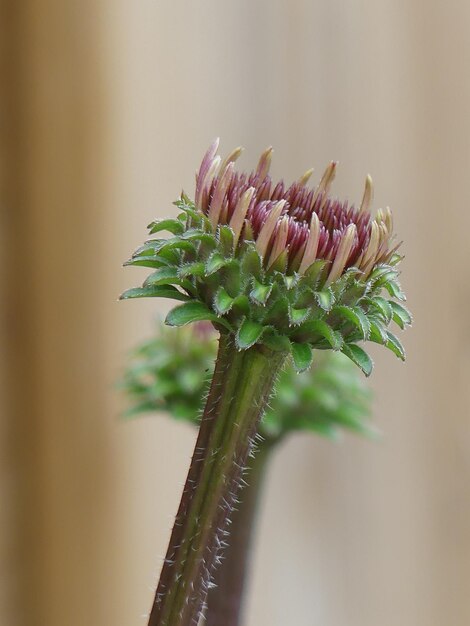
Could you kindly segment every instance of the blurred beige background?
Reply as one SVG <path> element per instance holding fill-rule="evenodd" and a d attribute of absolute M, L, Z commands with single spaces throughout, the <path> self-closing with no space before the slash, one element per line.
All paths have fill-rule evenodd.
<path fill-rule="evenodd" d="M 470 226 L 470 4 L 462 0 L 253 1 L 89 0 L 0 0 L 2 159 L 0 245 L 1 314 L 0 533 L 0 624 L 7 626 L 135 626 L 145 622 L 195 436 L 188 428 L 156 417 L 123 423 L 118 416 L 124 404 L 113 387 L 129 348 L 150 333 L 154 314 L 164 312 L 165 304 L 141 301 L 116 303 L 117 294 L 140 281 L 143 273 L 120 264 L 143 239 L 150 219 L 168 214 L 182 186 L 191 193 L 194 172 L 209 141 L 219 134 L 226 150 L 242 143 L 247 149 L 242 164 L 251 166 L 260 150 L 271 143 L 275 148 L 274 173 L 290 180 L 312 165 L 319 171 L 332 158 L 340 160 L 337 194 L 359 200 L 366 172 L 374 175 L 377 206 L 389 204 L 396 214 L 396 229 L 405 241 L 404 284 L 416 322 L 404 338 L 408 352 L 407 365 L 376 349 L 374 377 L 376 422 L 386 435 L 380 444 L 349 437 L 337 445 L 306 436 L 292 439 L 275 458 L 263 507 L 247 626 L 467 626 L 470 622 L 469 238 Z"/>

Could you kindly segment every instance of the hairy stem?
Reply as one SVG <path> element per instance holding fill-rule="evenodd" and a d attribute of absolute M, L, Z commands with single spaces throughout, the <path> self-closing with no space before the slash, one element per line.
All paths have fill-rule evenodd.
<path fill-rule="evenodd" d="M 246 351 L 236 351 L 233 335 L 221 335 L 213 379 L 202 418 L 198 437 L 151 612 L 148 626 L 197 626 L 214 570 L 220 558 L 230 519 L 259 422 L 272 391 L 277 374 L 286 356 L 256 345 Z"/>
<path fill-rule="evenodd" d="M 242 489 L 237 506 L 233 513 L 229 529 L 228 545 L 223 554 L 223 560 L 215 575 L 215 586 L 209 590 L 205 613 L 205 626 L 238 626 L 241 622 L 244 596 L 250 564 L 251 548 L 255 523 L 266 466 L 274 444 L 267 442 L 262 442 L 258 447 L 257 453 L 248 460 L 246 484 Z"/>

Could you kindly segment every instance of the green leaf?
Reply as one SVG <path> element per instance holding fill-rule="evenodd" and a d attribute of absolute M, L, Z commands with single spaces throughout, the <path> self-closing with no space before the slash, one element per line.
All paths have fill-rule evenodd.
<path fill-rule="evenodd" d="M 207 247 L 214 249 L 217 245 L 217 241 L 214 235 L 209 233 L 206 233 L 198 229 L 190 229 L 183 234 L 182 238 L 187 241 L 199 242 Z"/>
<path fill-rule="evenodd" d="M 234 303 L 234 298 L 232 298 L 222 286 L 217 290 L 214 300 L 214 307 L 219 315 L 222 315 L 230 311 Z"/>
<path fill-rule="evenodd" d="M 389 303 L 393 311 L 393 319 L 402 330 L 408 325 L 411 325 L 412 321 L 412 317 L 410 312 L 403 306 L 391 300 Z"/>
<path fill-rule="evenodd" d="M 175 237 L 168 240 L 162 245 L 158 249 L 159 252 L 171 250 L 181 250 L 185 252 L 196 252 L 196 248 L 194 244 L 190 241 L 188 241 L 179 237 Z"/>
<path fill-rule="evenodd" d="M 175 219 L 160 219 L 152 222 L 147 228 L 150 229 L 150 235 L 162 231 L 166 231 L 170 232 L 174 235 L 181 235 L 184 231 L 184 225 L 179 220 Z"/>
<path fill-rule="evenodd" d="M 183 192 L 182 192 L 179 198 L 175 201 L 172 203 L 176 206 L 181 210 L 191 209 L 195 209 L 195 205 L 187 195 Z"/>
<path fill-rule="evenodd" d="M 234 233 L 230 226 L 226 225 L 221 225 L 218 229 L 218 237 L 222 251 L 223 251 L 224 255 L 232 255 L 233 253 Z"/>
<path fill-rule="evenodd" d="M 179 199 L 175 201 L 174 200 L 173 204 L 178 207 L 181 211 L 188 212 L 191 214 L 194 212 L 198 218 L 202 219 L 202 214 L 197 211 L 196 212 L 195 205 L 191 202 L 187 202 L 181 199 Z"/>
<path fill-rule="evenodd" d="M 346 286 L 339 299 L 342 303 L 348 306 L 353 306 L 362 299 L 368 290 L 368 283 L 354 279 Z"/>
<path fill-rule="evenodd" d="M 325 311 L 330 311 L 334 303 L 334 296 L 333 291 L 329 288 L 319 291 L 315 292 L 314 294 L 316 301 L 321 308 Z"/>
<path fill-rule="evenodd" d="M 250 294 L 250 298 L 256 303 L 263 305 L 265 304 L 271 293 L 272 289 L 272 284 L 266 285 L 259 282 L 254 277 L 253 282 L 253 288 Z"/>
<path fill-rule="evenodd" d="M 180 199 L 172 203 L 176 206 L 182 211 L 189 217 L 191 218 L 192 222 L 197 224 L 201 224 L 205 216 L 196 209 L 194 203 L 187 199 Z"/>
<path fill-rule="evenodd" d="M 130 259 L 124 263 L 124 266 L 139 266 L 153 268 L 159 268 L 168 265 L 168 261 L 160 257 L 152 256 L 139 256 Z"/>
<path fill-rule="evenodd" d="M 249 313 L 250 309 L 250 303 L 248 298 L 245 294 L 241 294 L 234 298 L 232 310 L 237 315 L 245 315 Z"/>
<path fill-rule="evenodd" d="M 310 308 L 295 309 L 297 308 L 289 307 L 289 318 L 290 324 L 297 326 L 303 323 L 307 319 L 311 312 Z"/>
<path fill-rule="evenodd" d="M 357 285 L 363 286 L 363 283 L 359 283 L 356 279 L 357 276 L 363 272 L 355 267 L 351 267 L 339 278 L 332 283 L 331 287 L 337 301 L 341 299 L 341 297 L 345 291 L 351 290 Z"/>
<path fill-rule="evenodd" d="M 280 296 L 278 297 L 274 296 L 274 303 L 270 306 L 268 311 L 265 317 L 265 321 L 274 325 L 278 325 L 283 323 L 283 320 L 287 318 L 289 313 L 289 304 L 288 299 L 284 296 Z"/>
<path fill-rule="evenodd" d="M 155 256 L 161 246 L 168 240 L 166 239 L 158 239 L 154 240 L 150 240 L 146 242 L 135 250 L 132 255 L 132 259 L 141 256 L 147 256 L 151 255 Z"/>
<path fill-rule="evenodd" d="M 388 265 L 378 265 L 372 272 L 369 277 L 369 281 L 376 283 L 381 282 L 381 284 L 387 280 L 394 279 L 398 274 L 398 270 L 393 268 Z"/>
<path fill-rule="evenodd" d="M 221 321 L 215 314 L 213 314 L 207 306 L 200 302 L 195 301 L 191 301 L 176 307 L 169 312 L 165 320 L 165 323 L 170 326 L 182 326 L 197 321 Z"/>
<path fill-rule="evenodd" d="M 288 290 L 292 289 L 299 283 L 300 277 L 297 273 L 293 275 L 284 275 L 282 276 L 284 283 Z"/>
<path fill-rule="evenodd" d="M 322 260 L 323 259 L 318 259 L 312 263 L 304 273 L 303 281 L 307 284 L 313 289 L 323 280 L 326 266 L 330 264 L 330 261 Z"/>
<path fill-rule="evenodd" d="M 178 271 L 178 274 L 181 278 L 194 277 L 194 276 L 199 277 L 204 276 L 205 266 L 203 262 L 194 262 L 183 265 Z"/>
<path fill-rule="evenodd" d="M 310 335 L 323 337 L 330 345 L 335 350 L 340 350 L 343 344 L 343 339 L 340 333 L 335 331 L 323 320 L 314 319 L 303 324 L 299 328 L 302 334 L 306 334 Z M 312 339 L 312 343 L 314 343 L 315 339 Z"/>
<path fill-rule="evenodd" d="M 370 328 L 370 334 L 369 339 L 374 342 L 383 345 L 387 343 L 388 339 L 387 332 L 385 327 L 379 319 L 373 318 L 369 318 Z"/>
<path fill-rule="evenodd" d="M 271 349 L 275 351 L 287 352 L 291 351 L 291 343 L 287 336 L 280 334 L 271 327 L 265 327 L 265 331 L 263 334 L 262 343 Z"/>
<path fill-rule="evenodd" d="M 359 306 L 350 307 L 342 305 L 340 306 L 335 306 L 332 310 L 332 314 L 337 314 L 352 323 L 361 333 L 362 337 L 364 340 L 368 339 L 370 332 L 370 324 L 368 318 Z"/>
<path fill-rule="evenodd" d="M 288 250 L 284 249 L 276 258 L 269 268 L 268 273 L 271 274 L 277 272 L 281 273 L 284 276 L 287 269 L 288 259 Z"/>
<path fill-rule="evenodd" d="M 233 263 L 233 259 L 227 258 L 217 251 L 214 251 L 210 256 L 206 263 L 205 270 L 206 276 L 213 274 L 223 267 Z"/>
<path fill-rule="evenodd" d="M 187 225 L 193 225 L 201 227 L 203 223 L 203 218 L 202 214 L 198 212 L 198 211 L 188 207 L 189 208 L 182 209 L 184 210 L 187 221 Z"/>
<path fill-rule="evenodd" d="M 389 293 L 393 297 L 400 300 L 405 301 L 406 297 L 401 288 L 398 282 L 394 280 L 390 280 L 385 282 L 383 286 Z"/>
<path fill-rule="evenodd" d="M 178 250 L 170 249 L 161 249 L 157 251 L 158 258 L 162 259 L 167 262 L 168 265 L 179 265 L 181 261 L 180 254 Z"/>
<path fill-rule="evenodd" d="M 384 318 L 387 324 L 391 321 L 393 313 L 392 309 L 389 302 L 385 299 L 379 296 L 374 296 L 370 301 L 371 305 L 379 311 L 379 312 Z"/>
<path fill-rule="evenodd" d="M 405 351 L 401 343 L 398 338 L 389 331 L 387 331 L 388 341 L 385 345 L 389 349 L 399 358 L 404 362 L 406 357 Z"/>
<path fill-rule="evenodd" d="M 249 319 L 245 319 L 241 325 L 237 333 L 236 338 L 236 343 L 239 349 L 246 349 L 250 347 L 256 343 L 263 333 L 264 327 L 263 325 Z"/>
<path fill-rule="evenodd" d="M 173 267 L 161 267 L 147 277 L 144 283 L 144 287 L 148 286 L 157 285 L 166 285 L 174 283 L 178 284 L 180 283 L 180 279 L 177 274 L 177 269 Z"/>
<path fill-rule="evenodd" d="M 212 226 L 208 218 L 204 214 L 197 210 L 195 205 L 193 201 L 187 196 L 183 195 L 180 199 L 173 203 L 182 211 L 187 215 L 181 215 L 177 217 L 183 221 L 187 218 L 190 218 L 189 222 L 197 225 L 201 225 L 208 232 L 212 232 Z"/>
<path fill-rule="evenodd" d="M 311 346 L 307 343 L 292 343 L 292 347 L 291 347 L 294 365 L 297 372 L 302 372 L 309 368 L 312 362 L 313 358 L 313 352 Z"/>
<path fill-rule="evenodd" d="M 261 258 L 258 252 L 255 247 L 250 244 L 244 252 L 243 252 L 241 260 L 241 265 L 242 273 L 243 277 L 249 280 L 253 277 L 260 281 L 262 280 L 262 265 Z"/>
<path fill-rule="evenodd" d="M 147 297 L 158 297 L 171 298 L 176 300 L 185 301 L 189 299 L 189 296 L 181 292 L 171 285 L 159 286 L 155 285 L 153 286 L 138 288 L 133 288 L 126 291 L 119 297 L 122 300 Z"/>
<path fill-rule="evenodd" d="M 315 345 L 315 347 L 322 347 L 322 339 L 326 339 L 329 345 L 335 350 L 340 350 L 343 343 L 343 338 L 340 333 L 332 329 L 325 321 L 316 319 L 304 322 L 304 323 L 292 332 L 292 335 L 296 341 L 307 341 Z"/>
<path fill-rule="evenodd" d="M 361 348 L 355 344 L 345 344 L 341 351 L 357 365 L 363 371 L 366 376 L 370 376 L 373 368 L 373 362 L 369 355 Z"/>

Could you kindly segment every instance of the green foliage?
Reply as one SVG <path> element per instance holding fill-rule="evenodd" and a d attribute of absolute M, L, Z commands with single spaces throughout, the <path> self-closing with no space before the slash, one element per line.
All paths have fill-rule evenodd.
<path fill-rule="evenodd" d="M 178 419 L 182 419 L 197 424 L 213 369 L 216 350 L 216 336 L 208 324 L 197 324 L 192 327 L 182 327 L 169 330 L 161 325 L 155 337 L 142 345 L 132 353 L 122 384 L 131 405 L 127 416 L 163 411 Z M 290 364 L 281 374 L 275 395 L 263 420 L 260 431 L 264 438 L 276 440 L 293 431 L 311 431 L 322 435 L 335 436 L 341 427 L 361 433 L 373 433 L 369 420 L 371 395 L 355 367 L 341 354 L 329 352 L 316 352 L 313 366 L 299 375 Z M 310 366 L 312 352 L 308 344 L 296 344 L 292 350 L 297 369 L 304 370 Z M 252 342 L 259 329 L 242 324 L 241 333 L 248 343 Z"/>
<path fill-rule="evenodd" d="M 155 337 L 144 343 L 133 351 L 121 384 L 132 405 L 125 415 L 130 416 L 138 414 L 159 411 L 166 411 L 175 418 L 197 422 L 206 387 L 212 375 L 216 350 L 216 336 L 213 332 L 202 334 L 189 327 L 183 327 L 169 330 L 161 326 Z"/>
<path fill-rule="evenodd" d="M 299 373 L 303 372 L 309 368 L 312 362 L 313 358 L 312 350 L 309 344 L 295 344 L 295 342 L 292 346 L 292 353 L 293 363 L 295 368 Z"/>
<path fill-rule="evenodd" d="M 387 328 L 394 321 L 402 330 L 411 323 L 411 316 L 405 307 L 396 301 L 405 299 L 397 280 L 400 257 L 395 254 L 388 265 L 379 264 L 365 281 L 358 269 L 351 268 L 329 286 L 326 282 L 328 261 L 316 260 L 304 274 L 286 275 L 282 254 L 268 272 L 265 268 L 253 241 L 241 241 L 235 247 L 233 231 L 228 225 L 219 226 L 215 234 L 207 217 L 200 213 L 186 196 L 182 196 L 175 204 L 182 211 L 175 219 L 161 220 L 150 225 L 150 234 L 166 229 L 173 235 L 167 239 L 151 239 L 137 250 L 127 264 L 150 267 L 152 272 L 141 288 L 127 290 L 122 299 L 159 296 L 184 301 L 167 315 L 166 324 L 177 326 L 203 320 L 211 321 L 217 331 L 234 333 L 239 349 L 248 349 L 256 343 L 265 345 L 271 349 L 291 350 L 297 370 L 302 371 L 313 350 L 340 350 L 369 376 L 373 362 L 357 344 L 369 340 L 383 345 L 404 360 L 404 351 L 398 339 Z"/>
<path fill-rule="evenodd" d="M 238 330 L 236 338 L 236 345 L 240 350 L 244 350 L 250 347 L 256 343 L 259 339 L 262 334 L 264 329 L 263 325 L 253 321 L 246 319 L 242 323 Z"/>
<path fill-rule="evenodd" d="M 165 323 L 170 326 L 183 326 L 193 322 L 204 321 L 220 322 L 224 323 L 222 319 L 220 319 L 206 306 L 202 303 L 197 301 L 190 301 L 176 307 L 169 312 L 166 318 Z"/>
<path fill-rule="evenodd" d="M 190 299 L 187 295 L 179 291 L 171 285 L 167 285 L 165 286 L 158 286 L 137 288 L 133 288 L 126 291 L 121 295 L 121 300 L 145 297 L 161 297 L 184 301 Z"/>
<path fill-rule="evenodd" d="M 373 363 L 371 359 L 367 353 L 361 348 L 358 345 L 353 344 L 349 345 L 344 345 L 342 350 L 345 355 L 352 360 L 355 364 L 359 366 L 366 376 L 368 376 L 371 374 L 373 367 Z"/>

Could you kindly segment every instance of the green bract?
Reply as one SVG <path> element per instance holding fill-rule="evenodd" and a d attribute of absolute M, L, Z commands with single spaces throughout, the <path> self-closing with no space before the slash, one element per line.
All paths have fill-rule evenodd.
<path fill-rule="evenodd" d="M 171 326 L 182 326 L 195 321 L 208 320 L 221 332 L 235 334 L 238 348 L 244 350 L 257 343 L 267 345 L 271 350 L 291 351 L 295 368 L 299 371 L 307 370 L 312 360 L 312 351 L 330 349 L 342 352 L 368 375 L 372 372 L 373 361 L 358 344 L 368 340 L 384 345 L 404 361 L 405 353 L 400 341 L 388 328 L 393 320 L 402 328 L 411 323 L 411 315 L 403 305 L 396 302 L 406 300 L 398 282 L 400 256 L 394 253 L 388 263 L 377 264 L 365 279 L 362 270 L 350 267 L 337 279 L 327 285 L 329 260 L 316 259 L 303 274 L 286 272 L 286 256 L 281 254 L 267 270 L 253 240 L 243 240 L 234 245 L 234 232 L 228 224 L 218 225 L 215 233 L 209 219 L 183 194 L 176 204 L 180 212 L 176 218 L 157 221 L 149 225 L 151 235 L 166 229 L 174 236 L 167 238 L 152 238 L 136 251 L 126 265 L 144 266 L 154 269 L 141 287 L 126 291 L 121 298 L 156 297 L 172 298 L 183 302 L 168 312 L 166 323 Z"/>

